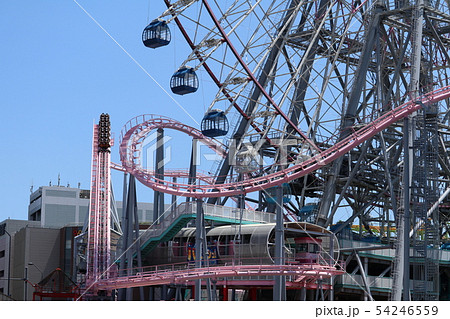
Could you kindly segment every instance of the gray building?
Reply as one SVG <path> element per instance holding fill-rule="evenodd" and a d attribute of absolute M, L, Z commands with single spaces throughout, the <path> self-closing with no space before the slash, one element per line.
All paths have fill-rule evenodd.
<path fill-rule="evenodd" d="M 51 228 L 42 228 L 39 221 L 6 220 L 0 223 L 0 296 L 9 296 L 14 300 L 32 300 L 35 285 L 52 272 L 59 268 L 70 277 L 72 275 L 73 265 L 73 257 L 74 237 L 78 235 L 81 231 L 82 226 L 70 226 L 61 228 L 57 227 Z M 4 301 L 9 299 L 3 298 Z"/>
<path fill-rule="evenodd" d="M 27 226 L 15 233 L 12 250 L 14 255 L 11 266 L 11 278 L 25 278 L 27 281 L 15 280 L 11 280 L 11 296 L 16 300 L 32 300 L 34 289 L 33 285 L 37 284 L 45 277 L 60 266 L 60 255 L 61 245 L 60 230 L 57 228 L 44 228 L 31 226 Z"/>
<path fill-rule="evenodd" d="M 41 227 L 62 227 L 68 224 L 83 224 L 88 213 L 89 201 L 89 190 L 85 190 L 74 188 L 55 186 L 44 186 L 41 187 L 30 195 L 30 202 L 28 210 L 28 219 L 34 221 L 39 221 Z"/>
<path fill-rule="evenodd" d="M 58 186 L 42 186 L 30 195 L 30 202 L 28 210 L 28 219 L 31 221 L 39 221 L 42 227 L 62 227 L 70 224 L 81 225 L 85 223 L 89 210 L 90 190 Z M 153 219 L 153 203 L 144 203 L 138 202 L 138 217 L 140 223 L 150 223 Z M 122 218 L 122 202 L 117 200 L 116 204 L 117 212 L 120 219 Z M 171 205 L 165 205 L 167 209 Z"/>
<path fill-rule="evenodd" d="M 14 278 L 11 271 L 14 260 L 14 240 L 16 232 L 23 228 L 27 226 L 39 226 L 39 222 L 9 219 L 0 222 L 0 293 L 7 295 L 11 294 L 12 285 L 12 281 L 14 281 L 9 278 Z"/>

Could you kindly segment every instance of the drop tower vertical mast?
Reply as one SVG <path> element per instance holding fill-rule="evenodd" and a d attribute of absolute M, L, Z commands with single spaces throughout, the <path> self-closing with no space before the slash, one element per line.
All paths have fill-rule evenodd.
<path fill-rule="evenodd" d="M 110 150 L 111 144 L 109 114 L 101 114 L 99 124 L 94 124 L 93 133 L 93 147 L 92 160 L 91 183 L 90 208 L 89 212 L 87 266 L 86 287 L 100 279 L 104 279 L 109 277 L 108 269 L 110 258 L 110 195 L 111 191 L 110 186 Z"/>

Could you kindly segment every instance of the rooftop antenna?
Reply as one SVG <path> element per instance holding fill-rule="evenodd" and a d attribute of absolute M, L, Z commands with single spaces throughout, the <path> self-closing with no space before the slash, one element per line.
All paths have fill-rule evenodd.
<path fill-rule="evenodd" d="M 33 193 L 33 187 L 34 189 L 33 181 L 34 180 L 32 180 L 30 188 L 30 193 Z"/>
<path fill-rule="evenodd" d="M 58 173 L 58 188 L 60 185 L 60 173 Z"/>

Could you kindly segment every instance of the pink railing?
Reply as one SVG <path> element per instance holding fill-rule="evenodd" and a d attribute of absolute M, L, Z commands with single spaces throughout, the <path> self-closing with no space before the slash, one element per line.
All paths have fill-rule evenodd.
<path fill-rule="evenodd" d="M 234 277 L 284 276 L 292 276 L 291 279 L 296 282 L 312 282 L 318 279 L 323 279 L 338 275 L 345 273 L 344 271 L 335 267 L 330 265 L 312 264 L 286 264 L 282 265 L 266 264 L 243 264 L 241 260 L 241 263 L 235 263 L 220 265 L 214 265 L 196 268 L 190 263 L 178 264 L 155 266 L 149 269 L 145 268 L 144 270 L 133 275 L 107 279 L 109 280 L 99 280 L 92 289 L 107 290 L 154 285 L 187 283 L 199 279 L 216 279 Z"/>

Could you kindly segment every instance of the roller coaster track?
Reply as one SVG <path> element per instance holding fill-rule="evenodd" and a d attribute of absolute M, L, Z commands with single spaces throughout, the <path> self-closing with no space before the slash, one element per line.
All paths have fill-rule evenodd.
<path fill-rule="evenodd" d="M 172 284 L 184 284 L 199 279 L 241 277 L 270 276 L 293 276 L 292 281 L 298 285 L 305 286 L 312 284 L 318 279 L 323 279 L 346 273 L 342 270 L 336 269 L 336 267 L 317 264 L 301 264 L 279 265 L 268 264 L 246 265 L 236 265 L 212 266 L 201 268 L 190 268 L 188 263 L 183 265 L 172 265 L 168 267 L 155 267 L 155 270 L 138 273 L 135 275 L 111 278 L 107 280 L 100 280 L 96 282 L 94 290 L 107 290 L 145 286 Z"/>
<path fill-rule="evenodd" d="M 135 125 L 126 125 L 121 136 L 120 147 L 120 156 L 122 164 L 126 171 L 135 176 L 140 182 L 156 191 L 181 196 L 197 198 L 232 196 L 258 191 L 282 184 L 306 175 L 330 163 L 393 124 L 425 106 L 433 104 L 450 97 L 450 85 L 428 93 L 413 101 L 409 101 L 383 114 L 371 122 L 361 127 L 344 128 L 352 132 L 347 137 L 339 141 L 329 148 L 302 162 L 280 171 L 259 177 L 238 181 L 234 175 L 222 184 L 204 184 L 196 185 L 163 180 L 157 178 L 142 168 L 137 160 L 138 148 L 147 134 L 157 128 L 170 128 L 184 132 L 193 137 L 203 141 L 209 147 L 221 155 L 225 155 L 224 149 L 212 139 L 204 137 L 200 131 L 176 121 L 165 117 L 148 116 L 148 120 L 145 116 L 134 119 Z"/>

